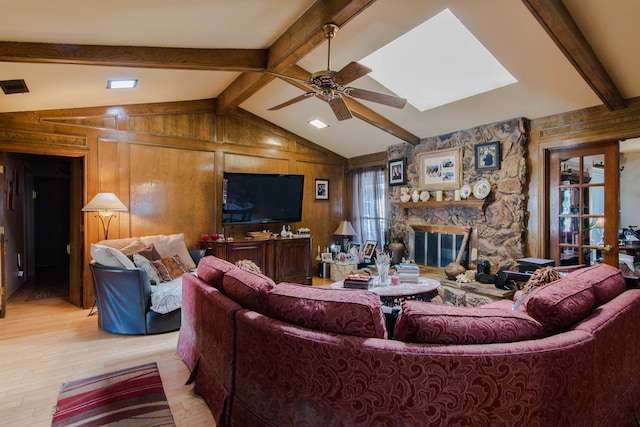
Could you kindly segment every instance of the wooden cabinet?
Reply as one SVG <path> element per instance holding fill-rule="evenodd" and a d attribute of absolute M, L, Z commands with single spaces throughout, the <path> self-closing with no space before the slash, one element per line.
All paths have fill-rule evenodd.
<path fill-rule="evenodd" d="M 267 276 L 271 278 L 277 283 L 282 282 L 298 283 L 312 285 L 311 268 L 311 253 L 312 241 L 311 237 L 299 237 L 297 238 L 279 238 L 266 240 L 244 239 L 237 239 L 232 241 L 212 242 L 201 242 L 201 249 L 205 249 L 205 255 L 213 255 L 217 257 L 234 263 L 239 260 L 248 259 L 256 263 Z"/>
<path fill-rule="evenodd" d="M 201 242 L 201 248 L 205 250 L 205 255 L 213 255 L 217 257 L 228 261 L 234 263 L 240 260 L 247 259 L 251 260 L 259 266 L 263 272 L 265 270 L 266 246 L 263 241 L 251 240 L 241 240 L 243 241 L 219 242 Z"/>
<path fill-rule="evenodd" d="M 274 253 L 274 266 L 275 268 L 274 277 L 277 277 L 277 282 L 285 282 L 311 284 L 311 238 L 297 238 L 295 239 L 281 239 L 273 241 Z"/>

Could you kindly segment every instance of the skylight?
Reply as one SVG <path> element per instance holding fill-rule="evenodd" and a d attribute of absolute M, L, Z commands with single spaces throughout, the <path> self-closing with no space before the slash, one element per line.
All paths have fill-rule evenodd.
<path fill-rule="evenodd" d="M 374 70 L 368 75 L 399 96 L 403 97 L 418 110 L 423 111 L 518 82 L 459 20 L 449 9 L 445 9 L 422 24 L 366 57 L 359 62 Z"/>

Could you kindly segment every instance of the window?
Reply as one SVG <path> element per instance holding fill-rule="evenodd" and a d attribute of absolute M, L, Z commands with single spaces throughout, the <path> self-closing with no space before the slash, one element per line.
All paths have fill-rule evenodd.
<path fill-rule="evenodd" d="M 384 248 L 386 243 L 385 235 L 387 230 L 386 211 L 386 203 L 385 172 L 384 167 L 375 168 L 359 169 L 352 172 L 352 192 L 353 196 L 352 207 L 353 216 L 352 221 L 355 231 L 358 233 L 354 239 L 363 243 L 367 240 L 377 240 L 380 248 Z"/>

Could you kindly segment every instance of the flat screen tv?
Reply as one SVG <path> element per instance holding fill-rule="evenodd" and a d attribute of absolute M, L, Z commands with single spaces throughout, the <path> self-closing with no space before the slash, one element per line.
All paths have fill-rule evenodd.
<path fill-rule="evenodd" d="M 301 221 L 304 175 L 282 174 L 262 174 L 225 172 L 223 186 L 223 225 L 237 225 L 297 222 Z"/>

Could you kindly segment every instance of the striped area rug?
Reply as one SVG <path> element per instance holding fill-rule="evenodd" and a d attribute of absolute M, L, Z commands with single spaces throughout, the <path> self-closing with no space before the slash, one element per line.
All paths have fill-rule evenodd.
<path fill-rule="evenodd" d="M 155 362 L 85 379 L 64 383 L 61 388 L 52 422 L 52 427 L 65 426 L 101 426 L 115 423 L 119 426 L 175 426 L 174 422 L 163 388 L 157 366 Z"/>

